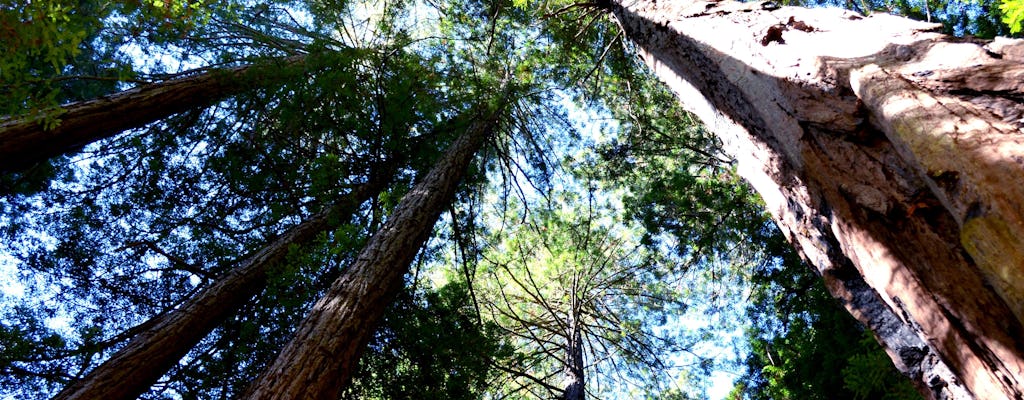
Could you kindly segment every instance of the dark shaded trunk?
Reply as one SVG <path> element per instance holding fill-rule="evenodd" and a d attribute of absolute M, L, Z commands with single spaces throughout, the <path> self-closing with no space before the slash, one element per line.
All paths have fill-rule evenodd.
<path fill-rule="evenodd" d="M 338 226 L 356 212 L 360 204 L 383 189 L 389 180 L 390 174 L 372 178 L 369 182 L 358 186 L 328 210 L 313 215 L 242 261 L 239 265 L 181 306 L 147 322 L 150 326 L 139 333 L 123 348 L 83 378 L 65 387 L 54 400 L 79 400 L 102 399 L 106 400 L 135 399 L 148 389 L 202 339 L 265 288 L 267 284 L 268 271 L 287 257 L 290 246 L 308 244 L 320 233 Z"/>
<path fill-rule="evenodd" d="M 56 126 L 47 128 L 44 121 L 38 118 L 11 118 L 0 121 L 0 172 L 9 172 L 22 170 L 54 156 L 78 149 L 85 145 L 190 109 L 207 106 L 252 87 L 278 81 L 283 77 L 280 73 L 280 65 L 294 65 L 305 61 L 304 55 L 270 62 L 265 65 L 253 65 L 228 69 L 217 69 L 162 82 L 145 85 L 95 99 L 68 104 L 47 112 L 55 115 L 59 122 Z"/>
<path fill-rule="evenodd" d="M 354 261 L 332 285 L 326 295 L 317 302 L 298 328 L 294 336 L 279 354 L 277 358 L 253 383 L 243 398 L 256 399 L 337 399 L 348 382 L 385 309 L 404 284 L 403 278 L 415 256 L 428 238 L 439 215 L 451 203 L 459 183 L 476 153 L 496 128 L 499 111 L 489 110 L 477 116 L 435 165 L 402 199 L 393 213 L 366 245 Z"/>
<path fill-rule="evenodd" d="M 585 397 L 585 390 L 584 359 L 581 322 L 579 320 L 579 316 L 574 312 L 568 316 L 566 338 L 567 338 L 564 371 L 566 382 L 562 398 L 565 400 L 583 400 Z"/>
<path fill-rule="evenodd" d="M 727 151 L 738 160 L 740 173 L 756 188 L 783 232 L 851 313 L 872 330 L 902 372 L 929 398 L 1023 398 L 1024 390 L 1024 332 L 1021 325 L 1024 295 L 1024 137 L 1021 132 L 1024 94 L 1024 42 L 1005 40 L 989 43 L 958 40 L 934 33 L 936 26 L 885 15 L 863 17 L 839 10 L 778 7 L 773 3 L 695 2 L 646 2 L 605 4 L 637 46 L 640 58 L 723 140 Z"/>

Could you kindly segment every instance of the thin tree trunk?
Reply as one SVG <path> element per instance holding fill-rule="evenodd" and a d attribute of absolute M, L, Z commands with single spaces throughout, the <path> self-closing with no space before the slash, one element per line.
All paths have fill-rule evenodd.
<path fill-rule="evenodd" d="M 277 358 L 252 384 L 244 397 L 250 399 L 337 399 L 349 380 L 386 307 L 403 286 L 403 278 L 418 251 L 428 238 L 439 215 L 452 201 L 458 184 L 477 151 L 496 128 L 499 111 L 490 110 L 488 115 L 478 116 L 435 165 L 402 199 L 390 217 L 366 245 L 355 260 L 332 285 L 327 294 L 317 302 L 298 328 L 294 336 L 279 354 Z"/>
<path fill-rule="evenodd" d="M 564 371 L 566 382 L 562 397 L 565 400 L 584 400 L 585 396 L 585 382 L 582 331 L 582 324 L 579 320 L 580 316 L 575 306 L 568 316 L 569 317 L 566 335 L 567 343 L 565 351 Z M 574 295 L 574 305 L 576 300 Z"/>
<path fill-rule="evenodd" d="M 933 32 L 937 26 L 885 15 L 864 17 L 840 10 L 778 7 L 770 3 L 638 1 L 604 3 L 637 47 L 641 59 L 716 133 L 739 163 L 740 173 L 756 188 L 783 232 L 851 313 L 872 330 L 902 372 L 929 398 L 1024 398 L 1024 232 L 1024 136 L 1021 132 L 1024 88 L 1024 42 L 1003 40 L 991 43 L 957 40 Z"/>
<path fill-rule="evenodd" d="M 236 267 L 180 307 L 152 319 L 152 326 L 139 333 L 126 345 L 105 362 L 81 379 L 69 385 L 54 397 L 55 400 L 81 400 L 102 399 L 106 400 L 135 399 L 147 390 L 205 336 L 266 287 L 268 270 L 285 259 L 291 245 L 302 245 L 310 242 L 319 234 L 337 225 L 355 212 L 362 203 L 386 186 L 387 175 L 371 177 L 369 182 L 359 185 L 329 209 L 308 218 L 245 259 Z"/>
<path fill-rule="evenodd" d="M 79 148 L 85 145 L 193 108 L 206 106 L 257 85 L 280 80 L 280 65 L 295 65 L 305 61 L 305 55 L 275 61 L 268 65 L 253 65 L 227 69 L 218 69 L 157 83 L 144 85 L 95 99 L 68 104 L 46 112 L 55 114 L 59 122 L 55 127 L 45 127 L 45 121 L 35 117 L 10 118 L 0 121 L 0 172 L 18 171 L 29 167 L 41 161 Z"/>

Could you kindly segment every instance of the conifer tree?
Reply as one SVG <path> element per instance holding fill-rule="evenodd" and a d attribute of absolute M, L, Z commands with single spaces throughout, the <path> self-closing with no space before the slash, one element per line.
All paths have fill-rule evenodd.
<path fill-rule="evenodd" d="M 404 276 L 420 248 L 430 235 L 437 218 L 453 199 L 458 185 L 478 151 L 500 127 L 510 99 L 498 98 L 493 103 L 481 107 L 460 121 L 465 130 L 433 167 L 401 200 L 393 213 L 361 250 L 353 265 L 349 266 L 315 305 L 273 363 L 257 378 L 243 397 L 253 399 L 334 399 L 339 397 L 354 371 L 360 356 L 387 307 L 404 284 Z"/>

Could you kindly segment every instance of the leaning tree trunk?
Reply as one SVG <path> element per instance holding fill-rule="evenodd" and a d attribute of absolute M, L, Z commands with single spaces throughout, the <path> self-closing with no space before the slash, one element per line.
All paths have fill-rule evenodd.
<path fill-rule="evenodd" d="M 359 185 L 330 208 L 308 218 L 239 263 L 237 267 L 218 279 L 212 286 L 199 293 L 178 308 L 154 318 L 146 323 L 151 326 L 143 330 L 109 359 L 81 379 L 70 384 L 55 396 L 54 400 L 83 400 L 102 399 L 106 400 L 135 399 L 147 390 L 205 336 L 265 288 L 270 269 L 284 260 L 291 246 L 309 243 L 318 235 L 354 214 L 360 205 L 383 188 L 390 179 L 383 175 L 372 177 L 369 182 Z"/>
<path fill-rule="evenodd" d="M 332 285 L 328 292 L 317 302 L 298 328 L 294 336 L 282 350 L 276 359 L 252 384 L 244 397 L 250 399 L 337 399 L 349 380 L 386 307 L 403 286 L 403 278 L 415 256 L 428 238 L 439 215 L 452 201 L 458 184 L 477 151 L 496 128 L 499 111 L 490 110 L 488 115 L 477 116 L 430 171 L 404 196 L 390 217 L 365 246 L 356 259 Z"/>
<path fill-rule="evenodd" d="M 756 188 L 786 236 L 852 314 L 871 329 L 900 369 L 930 398 L 1022 398 L 1024 394 L 1024 331 L 1021 324 L 1024 308 L 1024 136 L 1021 131 L 1024 89 L 1024 42 L 1001 39 L 991 43 L 951 38 L 934 32 L 936 26 L 885 15 L 866 17 L 835 9 L 778 8 L 771 3 L 697 2 L 643 0 L 605 4 L 637 47 L 641 59 L 716 133 L 739 163 L 740 173 Z"/>
<path fill-rule="evenodd" d="M 141 86 L 95 99 L 68 104 L 45 112 L 53 115 L 58 121 L 55 126 L 46 126 L 46 120 L 36 117 L 13 117 L 0 121 L 0 172 L 18 171 L 50 158 L 81 147 L 85 145 L 193 108 L 206 106 L 252 87 L 281 80 L 281 65 L 295 65 L 305 61 L 305 55 L 272 61 L 265 65 L 252 65 L 228 69 L 214 69 L 197 74 Z"/>

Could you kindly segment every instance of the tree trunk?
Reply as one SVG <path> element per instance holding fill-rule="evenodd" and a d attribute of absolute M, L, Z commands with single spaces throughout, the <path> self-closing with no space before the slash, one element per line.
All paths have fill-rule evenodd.
<path fill-rule="evenodd" d="M 776 222 L 808 263 L 823 277 L 829 290 L 876 335 L 898 367 L 929 398 L 1021 399 L 1024 395 L 1024 210 L 1024 136 L 1021 131 L 1024 89 L 1024 42 L 1003 39 L 990 43 L 951 38 L 933 32 L 936 26 L 886 15 L 866 17 L 835 9 L 778 8 L 771 3 L 645 1 L 604 4 L 636 45 L 640 57 L 723 142 L 728 152 L 738 160 L 740 172 L 761 195 Z"/>
<path fill-rule="evenodd" d="M 581 322 L 579 320 L 580 316 L 575 306 L 568 316 L 566 338 L 567 340 L 565 359 L 564 371 L 566 383 L 562 398 L 564 400 L 585 400 L 585 384 L 582 330 Z"/>
<path fill-rule="evenodd" d="M 0 172 L 10 172 L 25 169 L 41 161 L 79 148 L 92 142 L 115 135 L 128 129 L 139 127 L 183 111 L 212 104 L 222 99 L 250 88 L 255 83 L 270 79 L 277 80 L 275 76 L 281 64 L 294 65 L 305 61 L 305 56 L 279 60 L 273 63 L 278 67 L 254 65 L 221 70 L 214 70 L 157 83 L 149 84 L 90 100 L 72 103 L 46 112 L 54 113 L 59 122 L 55 127 L 45 127 L 45 121 L 37 117 L 11 118 L 0 120 Z"/>
<path fill-rule="evenodd" d="M 317 302 L 298 328 L 296 333 L 274 361 L 252 384 L 244 397 L 251 399 L 337 399 L 348 382 L 365 347 L 388 305 L 404 284 L 403 278 L 416 255 L 429 236 L 439 215 L 452 201 L 458 184 L 477 151 L 496 128 L 499 111 L 490 111 L 489 115 L 476 118 L 429 172 L 402 199 L 390 217 L 365 246 L 356 259 L 332 285 L 326 295 Z"/>
<path fill-rule="evenodd" d="M 335 226 L 356 211 L 360 205 L 383 188 L 389 179 L 382 174 L 359 186 L 329 209 L 310 217 L 247 258 L 208 288 L 198 294 L 180 307 L 150 320 L 152 326 L 141 332 L 108 360 L 81 379 L 65 387 L 54 400 L 135 399 L 147 390 L 205 336 L 266 287 L 268 270 L 285 258 L 292 244 L 301 245 L 310 242 L 320 233 Z"/>

